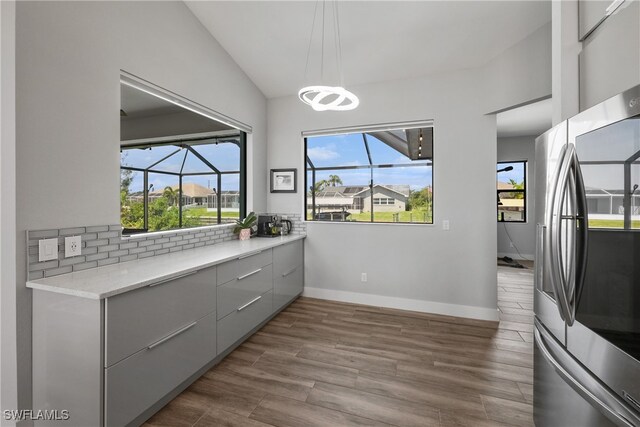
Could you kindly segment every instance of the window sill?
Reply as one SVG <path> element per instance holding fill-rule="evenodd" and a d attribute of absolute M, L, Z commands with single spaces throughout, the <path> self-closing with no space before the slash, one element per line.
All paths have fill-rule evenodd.
<path fill-rule="evenodd" d="M 144 239 L 148 237 L 154 237 L 166 235 L 177 235 L 186 234 L 194 232 L 200 232 L 210 230 L 222 229 L 235 226 L 235 224 L 217 224 L 215 225 L 205 226 L 188 228 L 167 230 L 150 232 L 146 232 L 134 234 L 124 235 L 121 236 L 122 240 L 129 240 Z"/>
<path fill-rule="evenodd" d="M 423 227 L 434 227 L 436 223 L 405 223 L 397 222 L 399 223 L 389 222 L 368 222 L 346 221 L 319 221 L 317 220 L 313 221 L 305 220 L 301 221 L 307 225 L 314 224 L 325 224 L 338 225 L 336 224 L 345 225 L 364 225 L 387 226 L 400 226 Z"/>

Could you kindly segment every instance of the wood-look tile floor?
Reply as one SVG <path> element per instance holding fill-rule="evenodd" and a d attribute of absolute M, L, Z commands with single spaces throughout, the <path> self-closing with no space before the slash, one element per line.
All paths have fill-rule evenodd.
<path fill-rule="evenodd" d="M 304 298 L 298 299 L 149 420 L 146 426 L 340 426 L 344 425 L 449 426 L 532 426 L 533 336 L 533 299 L 532 270 L 498 267 L 498 301 L 501 323 L 480 321 Z"/>

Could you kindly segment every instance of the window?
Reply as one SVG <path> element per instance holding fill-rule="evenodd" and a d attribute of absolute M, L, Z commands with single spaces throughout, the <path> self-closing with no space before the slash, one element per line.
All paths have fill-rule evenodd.
<path fill-rule="evenodd" d="M 433 126 L 429 124 L 421 127 L 402 127 L 379 129 L 364 129 L 354 132 L 306 137 L 304 141 L 306 162 L 305 189 L 306 220 L 311 221 L 335 221 L 401 223 L 433 223 Z"/>
<path fill-rule="evenodd" d="M 374 198 L 373 203 L 375 205 L 394 205 L 395 202 L 393 198 L 389 198 L 384 197 L 380 198 Z"/>
<path fill-rule="evenodd" d="M 516 162 L 499 162 L 497 165 L 497 213 L 499 222 L 526 222 L 526 161 L 518 161 Z"/>
<path fill-rule="evenodd" d="M 245 216 L 244 207 L 245 133 L 233 135 L 156 144 L 121 146 L 121 221 L 125 234 L 150 231 L 158 231 L 228 223 Z"/>

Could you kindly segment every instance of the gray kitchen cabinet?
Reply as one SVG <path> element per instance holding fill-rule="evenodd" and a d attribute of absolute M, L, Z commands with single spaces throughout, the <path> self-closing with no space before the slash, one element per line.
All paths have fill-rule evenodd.
<path fill-rule="evenodd" d="M 38 420 L 35 425 L 86 426 L 112 426 L 139 425 L 181 391 L 301 293 L 303 284 L 303 240 L 293 240 L 272 248 L 246 252 L 229 261 L 226 257 L 216 265 L 135 288 L 135 280 L 120 293 L 91 298 L 81 293 L 77 295 L 33 288 L 33 407 L 38 409 L 69 410 L 70 419 L 57 421 Z M 142 264 L 147 272 L 149 264 Z"/>
<path fill-rule="evenodd" d="M 99 426 L 122 426 L 133 422 L 161 398 L 180 385 L 216 356 L 216 266 L 171 279 L 159 281 L 150 285 L 100 300 L 95 300 L 34 290 L 34 325 L 33 348 L 39 359 L 34 360 L 34 408 L 68 409 L 70 417 L 66 425 Z M 51 425 L 44 420 L 40 425 Z"/>
<path fill-rule="evenodd" d="M 261 295 L 273 289 L 272 269 L 272 265 L 268 265 L 245 274 L 218 287 L 218 301 L 217 306 L 218 320 L 235 311 L 240 307 Z"/>
<path fill-rule="evenodd" d="M 259 325 L 273 313 L 273 276 L 272 271 L 273 251 L 269 250 L 249 254 L 221 265 L 219 270 L 218 279 L 228 281 L 218 287 L 218 323 L 217 327 L 218 339 L 218 355 L 223 353 Z"/>
<path fill-rule="evenodd" d="M 608 7 L 612 4 L 612 0 L 579 0 L 578 6 L 579 14 L 579 39 L 582 40 L 601 23 L 605 20 Z"/>
<path fill-rule="evenodd" d="M 234 260 L 228 261 L 220 265 L 218 269 L 218 284 L 220 285 L 226 283 L 239 277 L 250 273 L 264 266 L 272 264 L 272 249 L 265 250 L 254 252 L 241 256 Z"/>
<path fill-rule="evenodd" d="M 258 326 L 268 318 L 273 312 L 272 298 L 273 292 L 269 291 L 256 297 L 239 307 L 229 315 L 218 321 L 217 326 L 217 336 L 218 354 L 223 353 L 247 334 Z"/>
<path fill-rule="evenodd" d="M 302 293 L 304 285 L 304 246 L 302 241 L 298 241 L 285 245 L 280 246 L 273 249 L 273 284 L 274 288 L 273 297 L 273 306 L 275 310 L 286 305 Z"/>
<path fill-rule="evenodd" d="M 33 408 L 40 410 L 68 410 L 70 419 L 66 422 L 62 421 L 57 422 L 40 420 L 33 423 L 37 426 L 51 425 L 62 426 L 95 426 L 101 424 L 103 404 L 102 357 L 104 348 L 102 323 L 103 309 L 103 301 L 39 290 L 33 290 L 33 330 L 32 334 L 33 348 Z"/>
<path fill-rule="evenodd" d="M 106 369 L 105 376 L 105 425 L 110 426 L 121 426 L 129 423 L 184 381 L 213 359 L 216 349 L 216 317 L 214 312 L 189 324 L 118 363 Z"/>
<path fill-rule="evenodd" d="M 640 83 L 640 0 L 627 0 L 614 14 L 609 17 L 583 41 L 582 50 L 579 57 L 580 65 L 580 110 L 582 111 L 596 104 Z"/>
<path fill-rule="evenodd" d="M 216 310 L 216 267 L 212 267 L 176 278 L 105 299 L 105 341 L 106 351 L 105 366 L 110 366 L 137 351 L 155 342 L 170 333 Z"/>

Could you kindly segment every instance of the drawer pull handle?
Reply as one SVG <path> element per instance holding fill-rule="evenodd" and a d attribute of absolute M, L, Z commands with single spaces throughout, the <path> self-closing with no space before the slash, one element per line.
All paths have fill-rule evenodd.
<path fill-rule="evenodd" d="M 261 250 L 259 251 L 253 252 L 239 257 L 236 259 L 240 260 L 251 257 L 252 256 L 259 254 L 263 251 Z"/>
<path fill-rule="evenodd" d="M 148 346 L 147 349 L 150 350 L 164 343 L 177 336 L 191 328 L 197 324 L 197 321 L 194 321 L 194 322 L 176 331 L 156 342 Z"/>
<path fill-rule="evenodd" d="M 605 16 L 609 16 L 615 12 L 624 2 L 626 0 L 615 0 L 606 8 L 605 12 Z"/>
<path fill-rule="evenodd" d="M 291 274 L 297 270 L 299 268 L 297 267 L 294 268 L 282 274 L 282 277 L 285 277 Z"/>
<path fill-rule="evenodd" d="M 258 273 L 263 270 L 260 268 L 254 271 L 238 277 L 237 280 L 242 280 L 253 275 Z"/>
<path fill-rule="evenodd" d="M 168 278 L 148 285 L 150 287 L 154 287 L 168 282 L 186 277 L 197 273 L 199 271 L 197 270 L 184 274 Z"/>
<path fill-rule="evenodd" d="M 237 308 L 237 311 L 241 311 L 247 307 L 253 304 L 262 298 L 262 296 L 259 296 L 249 302 Z"/>

